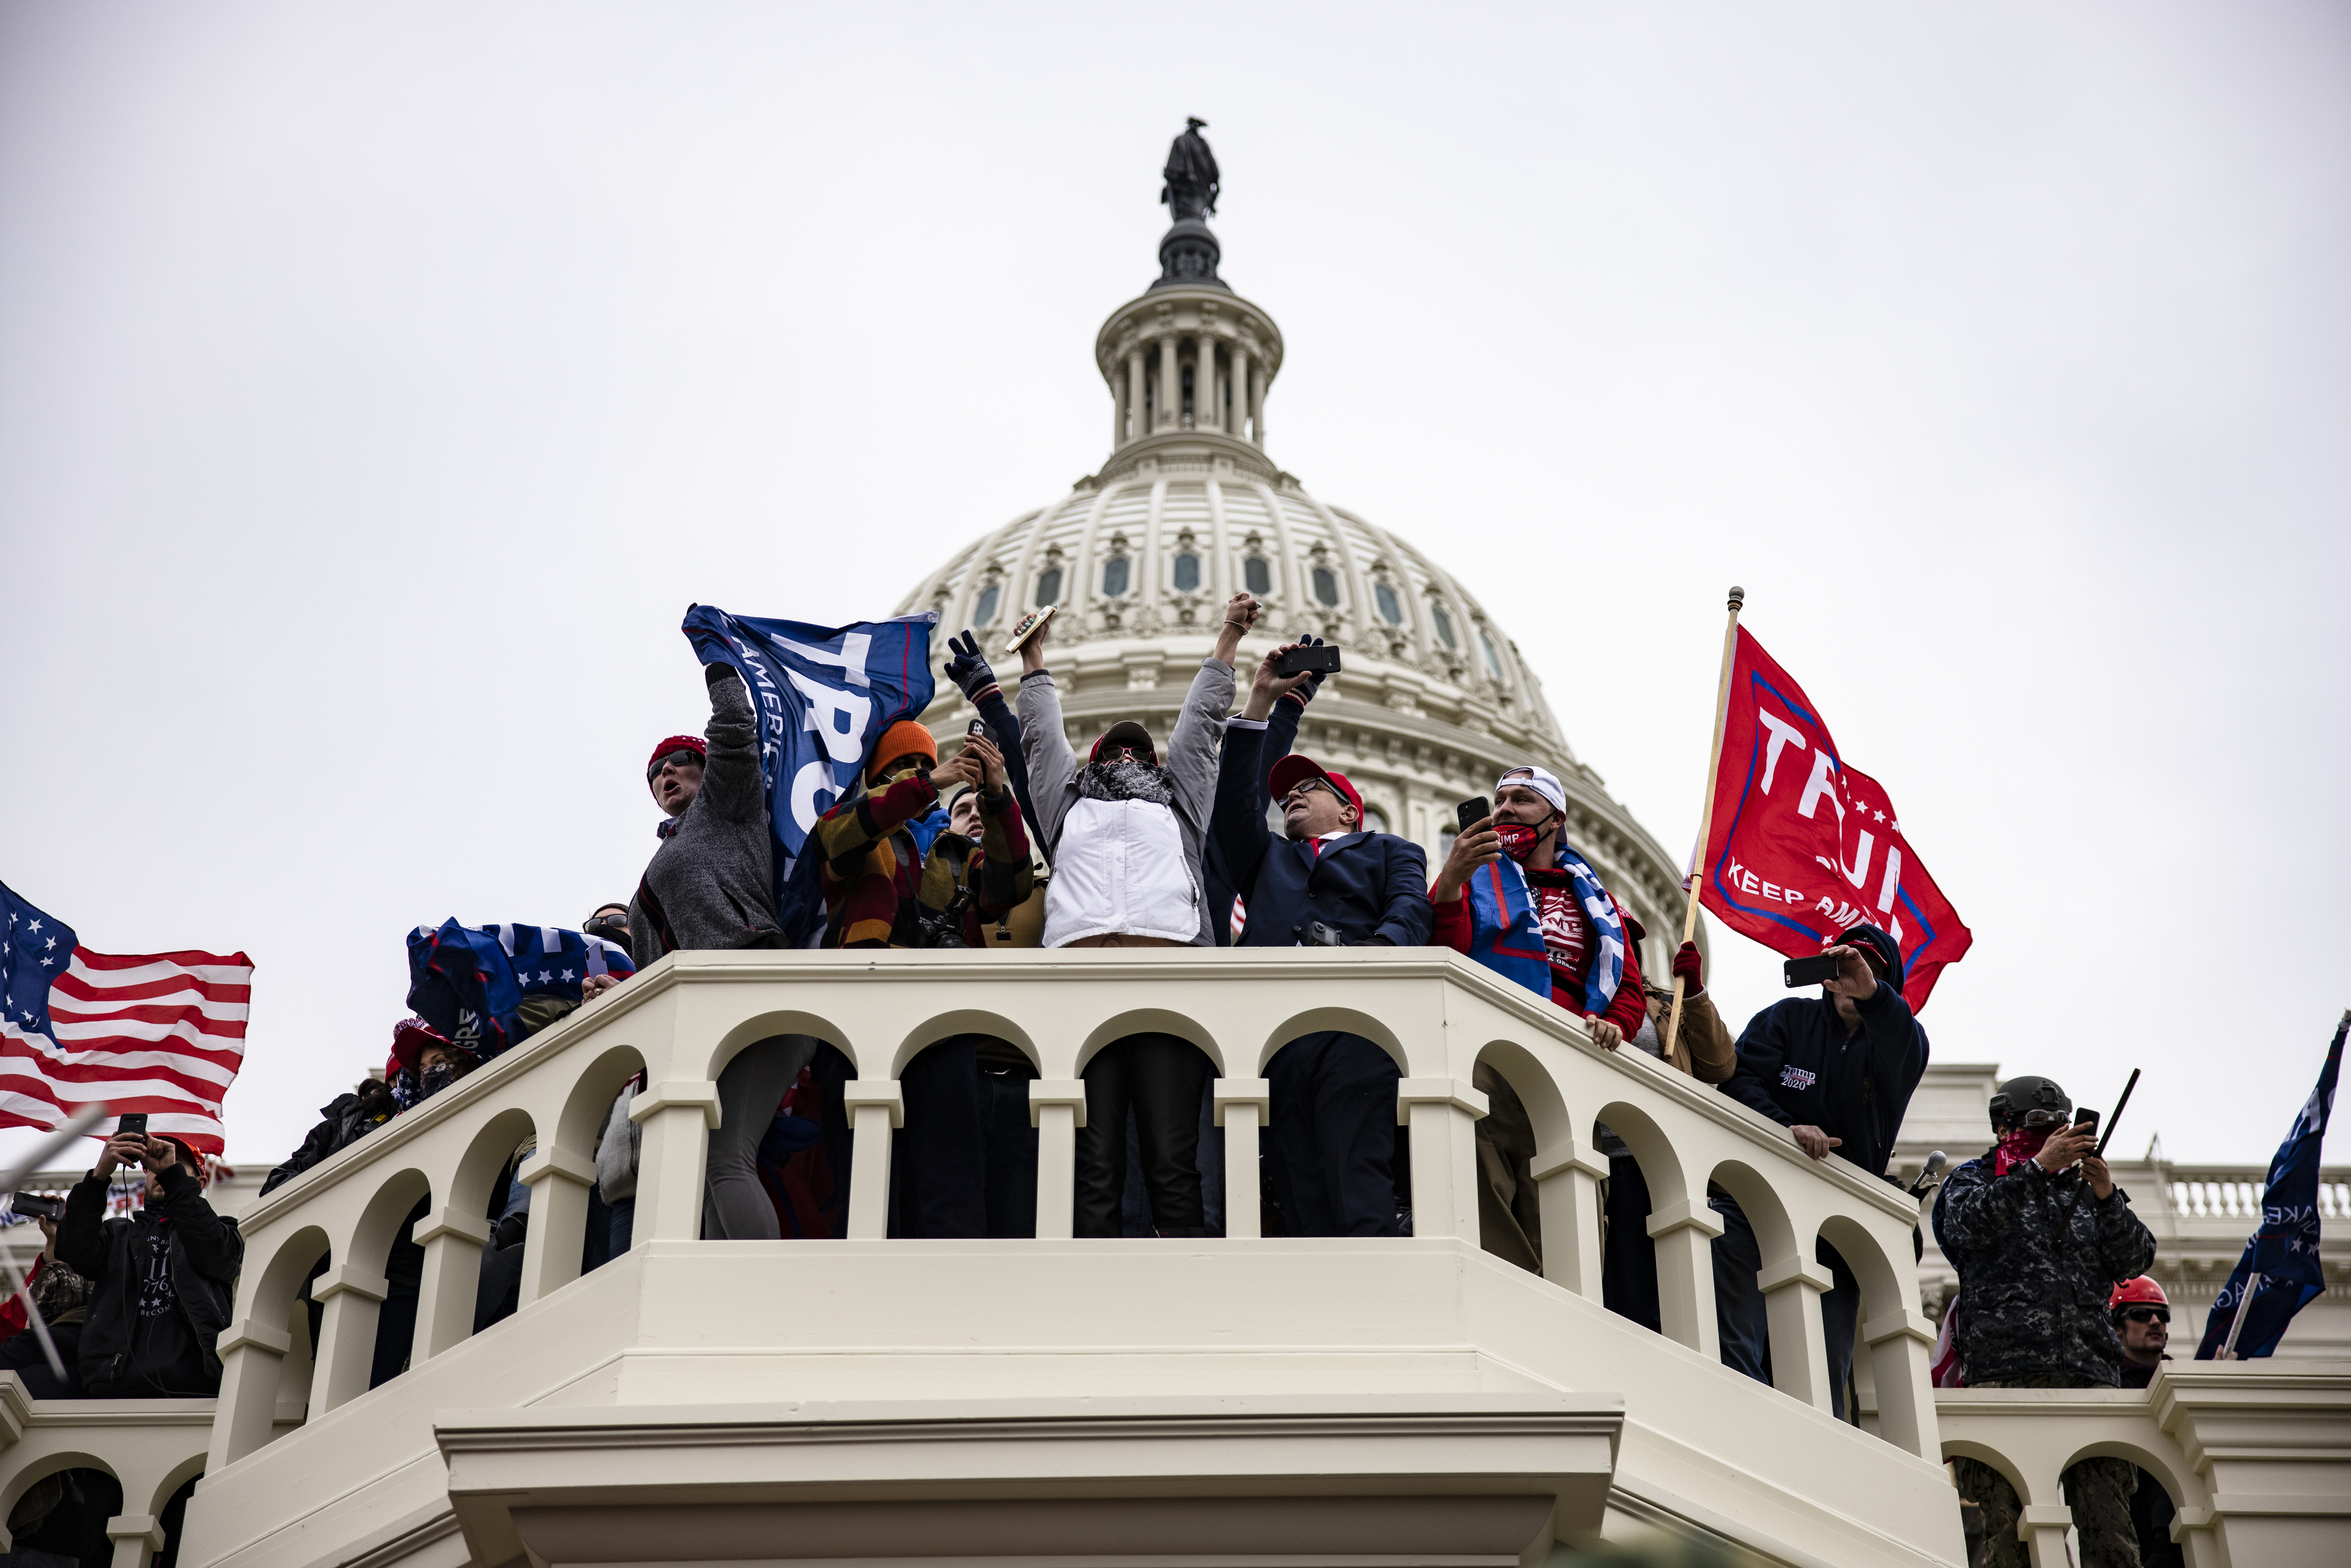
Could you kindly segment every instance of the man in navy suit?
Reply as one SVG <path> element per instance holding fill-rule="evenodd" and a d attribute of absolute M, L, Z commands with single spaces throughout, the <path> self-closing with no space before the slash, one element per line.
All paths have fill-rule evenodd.
<path fill-rule="evenodd" d="M 1434 924 L 1421 847 L 1395 835 L 1360 831 L 1364 802 L 1350 781 L 1300 755 L 1286 756 L 1272 770 L 1270 792 L 1283 812 L 1281 833 L 1265 827 L 1258 789 L 1268 720 L 1276 701 L 1308 677 L 1275 674 L 1282 647 L 1260 661 L 1242 715 L 1228 721 L 1211 833 L 1248 915 L 1239 946 L 1426 945 Z M 1290 1041 L 1269 1062 L 1270 1172 L 1291 1235 L 1394 1236 L 1401 1231 L 1394 1173 L 1399 1066 L 1381 1046 L 1359 1036 L 1325 1030 Z"/>

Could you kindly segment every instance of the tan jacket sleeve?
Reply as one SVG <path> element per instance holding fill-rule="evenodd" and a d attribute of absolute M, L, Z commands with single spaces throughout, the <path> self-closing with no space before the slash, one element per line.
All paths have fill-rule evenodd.
<path fill-rule="evenodd" d="M 1736 1040 L 1719 1016 L 1708 994 L 1704 992 L 1686 999 L 1679 1043 L 1694 1077 L 1701 1083 L 1719 1084 L 1730 1079 L 1736 1065 Z"/>

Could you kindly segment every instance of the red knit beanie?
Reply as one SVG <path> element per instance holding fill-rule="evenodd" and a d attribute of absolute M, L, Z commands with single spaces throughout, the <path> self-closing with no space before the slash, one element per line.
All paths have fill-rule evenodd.
<path fill-rule="evenodd" d="M 699 736 L 678 735 L 666 737 L 656 746 L 648 760 L 647 767 L 649 775 L 664 757 L 676 750 L 687 749 L 706 760 L 706 741 Z"/>

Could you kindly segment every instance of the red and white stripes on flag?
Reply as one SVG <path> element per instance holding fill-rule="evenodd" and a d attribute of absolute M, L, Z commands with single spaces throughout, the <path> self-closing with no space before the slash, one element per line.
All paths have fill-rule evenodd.
<path fill-rule="evenodd" d="M 50 983 L 49 1011 L 54 1039 L 0 1020 L 0 1124 L 55 1128 L 86 1103 L 102 1102 L 115 1113 L 146 1112 L 151 1134 L 177 1137 L 205 1155 L 224 1153 L 221 1103 L 241 1067 L 250 998 L 252 961 L 243 953 L 224 956 L 193 951 L 145 956 L 108 956 L 77 946 L 66 973 Z"/>

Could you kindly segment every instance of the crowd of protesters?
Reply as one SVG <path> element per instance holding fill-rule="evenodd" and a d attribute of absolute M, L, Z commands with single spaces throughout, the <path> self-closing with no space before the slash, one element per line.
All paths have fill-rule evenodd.
<path fill-rule="evenodd" d="M 1488 819 L 1464 826 L 1432 874 L 1419 844 L 1374 829 L 1352 781 L 1293 749 L 1321 674 L 1281 674 L 1283 647 L 1265 655 L 1238 695 L 1237 653 L 1260 607 L 1236 594 L 1165 743 L 1132 719 L 1111 725 L 1081 759 L 1068 741 L 1044 624 L 1020 644 L 1021 677 L 1009 703 L 971 632 L 951 642 L 947 670 L 978 716 L 951 758 L 917 722 L 893 723 L 874 742 L 859 783 L 813 826 L 829 947 L 1447 946 L 1570 1012 L 1603 1050 L 1636 1049 L 1781 1124 L 1802 1151 L 1884 1176 L 1929 1045 L 1902 993 L 1903 957 L 1893 937 L 1865 923 L 1843 933 L 1821 994 L 1775 1001 L 1733 1035 L 1706 988 L 1698 949 L 1680 944 L 1663 985 L 1641 970 L 1642 925 L 1569 841 L 1565 787 L 1531 762 L 1499 779 Z M 579 955 L 496 1017 L 450 1001 L 494 953 L 468 931 L 444 953 L 419 931 L 411 1005 L 382 1069 L 336 1099 L 263 1192 L 291 1180 L 675 950 L 781 947 L 757 713 L 735 669 L 709 664 L 707 734 L 668 737 L 647 763 L 658 842 L 632 899 L 595 909 L 577 931 L 508 937 L 507 953 Z M 1207 1055 L 1178 1035 L 1138 1031 L 1106 1044 L 1086 1065 L 1071 1225 L 1077 1237 L 1217 1236 L 1231 1206 L 1258 1203 L 1265 1235 L 1410 1235 L 1408 1145 L 1397 1133 L 1398 1063 L 1376 1041 L 1335 1030 L 1290 1040 L 1270 1059 L 1270 1113 L 1258 1192 L 1226 1191 Z M 2155 1248 L 2053 1082 L 2016 1079 L 1992 1101 L 1994 1148 L 1953 1173 L 1935 1204 L 1936 1236 L 1960 1275 L 1954 1358 L 1980 1386 L 2142 1386 L 2160 1357 L 2168 1308 L 2146 1273 Z M 69 1196 L 28 1289 L 69 1370 L 63 1381 L 0 1312 L 0 1365 L 19 1370 L 36 1395 L 211 1395 L 243 1243 L 203 1198 L 200 1156 L 172 1139 L 120 1134 Z M 927 1047 L 900 1073 L 904 1130 L 893 1140 L 888 1233 L 907 1238 L 1033 1237 L 1038 1144 L 1028 1097 L 1037 1067 L 1011 1040 L 965 1033 Z M 845 1055 L 810 1035 L 776 1035 L 744 1047 L 719 1074 L 701 1232 L 712 1240 L 841 1235 L 850 1177 Z M 1531 1121 L 1504 1076 L 1482 1062 L 1474 1081 L 1491 1106 L 1478 1126 L 1482 1242 L 1530 1270 L 1542 1267 Z M 1662 1326 L 1649 1194 L 1636 1150 L 1604 1125 L 1604 1304 L 1654 1331 Z M 1731 1193 L 1708 1186 L 1721 1362 L 1769 1384 L 1771 1358 L 1756 1232 Z M 632 1240 L 642 1078 L 621 1088 L 599 1136 L 582 1269 L 624 1255 Z M 529 1218 L 526 1140 L 492 1184 L 475 1327 L 514 1312 Z M 2118 1545 L 2157 1507 L 2123 1460 L 2085 1459 L 2072 1476 L 2095 1561 L 2137 1562 Z M 388 1258 L 371 1386 L 408 1364 L 429 1199 L 411 1213 Z M 1861 1286 L 1845 1259 L 1817 1242 L 1832 1405 L 1846 1416 Z M 1961 1461 L 1962 1495 L 2012 1538 L 2015 1495 L 1990 1467 Z M 119 1164 L 146 1171 L 146 1207 L 102 1219 L 110 1173 Z"/>

